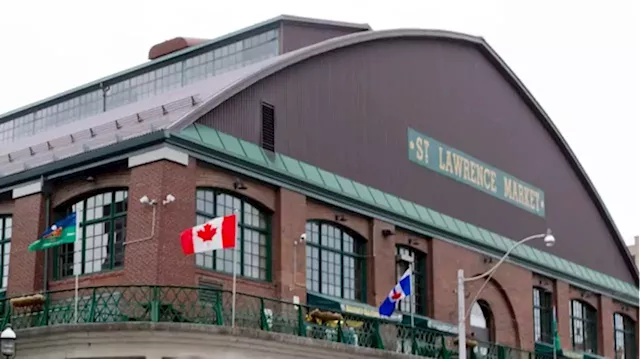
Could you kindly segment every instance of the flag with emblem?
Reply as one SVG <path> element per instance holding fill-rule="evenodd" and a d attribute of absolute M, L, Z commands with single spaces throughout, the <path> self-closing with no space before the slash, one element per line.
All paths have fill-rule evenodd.
<path fill-rule="evenodd" d="M 410 296 L 412 289 L 411 278 L 412 274 L 411 269 L 407 269 L 401 277 L 395 287 L 392 289 L 387 297 L 379 307 L 379 314 L 383 316 L 391 316 L 395 310 L 398 302 L 406 297 Z"/>
<path fill-rule="evenodd" d="M 221 249 L 234 248 L 236 243 L 236 228 L 237 224 L 236 215 L 234 214 L 229 216 L 217 217 L 202 224 L 186 230 L 181 233 L 181 243 L 184 254 L 187 255 L 204 252 L 213 251 Z"/>
<path fill-rule="evenodd" d="M 58 221 L 53 225 L 45 230 L 39 239 L 29 245 L 28 250 L 31 251 L 36 251 L 43 250 L 64 244 L 74 243 L 76 241 L 77 225 L 76 213 L 75 212 Z"/>

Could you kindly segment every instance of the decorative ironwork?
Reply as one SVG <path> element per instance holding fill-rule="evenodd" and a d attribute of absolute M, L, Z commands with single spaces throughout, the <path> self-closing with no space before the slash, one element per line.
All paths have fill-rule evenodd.
<path fill-rule="evenodd" d="M 413 328 L 403 323 L 314 307 L 247 294 L 237 293 L 235 325 L 242 327 L 342 343 L 350 345 L 436 358 L 457 358 L 455 339 L 454 335 L 427 328 Z M 78 292 L 77 319 L 79 323 L 148 322 L 178 322 L 225 326 L 231 324 L 231 307 L 232 293 L 218 288 L 165 286 L 105 286 L 80 288 Z M 70 324 L 75 322 L 75 294 L 72 290 L 56 291 L 19 298 L 8 298 L 0 300 L 0 327 L 9 323 L 16 329 Z M 545 358 L 547 357 L 491 343 L 476 343 L 488 358 Z M 36 297 L 41 299 L 37 301 L 25 300 Z"/>

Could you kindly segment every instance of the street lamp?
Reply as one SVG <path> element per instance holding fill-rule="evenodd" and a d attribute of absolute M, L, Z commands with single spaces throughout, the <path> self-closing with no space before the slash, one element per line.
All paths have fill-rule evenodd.
<path fill-rule="evenodd" d="M 481 292 L 488 283 L 497 269 L 509 256 L 514 249 L 523 244 L 531 240 L 543 238 L 546 246 L 551 248 L 555 243 L 555 238 L 550 229 L 547 229 L 546 233 L 533 235 L 525 238 L 515 243 L 492 268 L 481 274 L 470 278 L 464 278 L 464 269 L 459 269 L 457 273 L 458 316 L 458 343 L 459 359 L 467 359 L 466 346 L 466 319 L 468 315 L 465 311 L 465 293 L 464 283 L 481 279 L 486 277 L 485 281 L 478 291 L 471 303 L 473 304 L 476 300 Z"/>
<path fill-rule="evenodd" d="M 4 330 L 0 334 L 0 353 L 6 358 L 11 358 L 15 355 L 15 351 L 16 333 L 12 329 L 10 324 L 7 324 Z"/>

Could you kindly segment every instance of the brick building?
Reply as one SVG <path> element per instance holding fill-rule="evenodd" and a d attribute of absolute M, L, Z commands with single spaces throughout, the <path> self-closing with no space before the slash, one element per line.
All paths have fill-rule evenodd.
<path fill-rule="evenodd" d="M 637 357 L 638 327 L 638 275 L 630 255 L 598 194 L 555 126 L 517 77 L 482 38 L 444 31 L 418 30 L 373 31 L 369 26 L 283 16 L 213 40 L 177 38 L 154 46 L 145 64 L 0 116 L 0 217 L 2 249 L 2 287 L 7 297 L 73 289 L 77 273 L 80 287 L 148 285 L 231 288 L 232 251 L 184 257 L 178 239 L 181 231 L 212 217 L 240 211 L 238 292 L 315 305 L 336 305 L 346 311 L 374 313 L 409 261 L 415 263 L 416 303 L 400 303 L 405 316 L 414 307 L 417 318 L 441 327 L 457 323 L 456 271 L 463 268 L 468 277 L 486 271 L 519 239 L 551 229 L 558 241 L 551 249 L 534 240 L 518 248 L 497 271 L 471 307 L 469 334 L 477 338 L 531 351 L 552 343 L 552 307 L 557 309 L 559 334 L 563 349 L 608 357 Z M 28 252 L 27 248 L 47 226 L 73 210 L 81 221 L 78 242 L 42 252 Z M 483 283 L 478 281 L 466 283 L 469 302 Z M 155 205 L 138 201 L 145 196 Z"/>

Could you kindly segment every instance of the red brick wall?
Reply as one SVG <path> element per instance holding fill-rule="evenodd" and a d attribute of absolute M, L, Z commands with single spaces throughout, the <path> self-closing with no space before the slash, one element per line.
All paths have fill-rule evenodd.
<path fill-rule="evenodd" d="M 41 290 L 43 281 L 43 269 L 44 257 L 43 252 L 28 252 L 28 246 L 39 237 L 45 227 L 44 220 L 44 196 L 39 193 L 19 198 L 14 201 L 12 212 L 13 221 L 12 226 L 12 233 L 11 258 L 9 266 L 9 276 L 7 294 L 9 296 L 28 294 Z"/>
<path fill-rule="evenodd" d="M 485 301 L 490 305 L 494 320 L 495 332 L 495 341 L 511 346 L 532 349 L 534 345 L 533 340 L 533 327 L 532 274 L 526 270 L 508 263 L 504 263 L 493 276 L 493 280 L 484 288 L 479 298 Z M 457 324 L 457 269 L 464 268 L 465 278 L 483 273 L 496 263 L 494 259 L 492 263 L 484 256 L 463 248 L 434 238 L 431 252 L 433 284 L 434 289 L 432 293 L 433 309 L 433 315 L 435 319 Z M 470 307 L 472 298 L 478 292 L 483 280 L 465 283 L 466 303 L 466 309 Z"/>
<path fill-rule="evenodd" d="M 306 276 L 305 243 L 294 244 L 305 230 L 306 221 L 312 219 L 336 222 L 335 215 L 343 215 L 346 220 L 337 223 L 367 238 L 367 303 L 377 306 L 396 282 L 395 263 L 396 244 L 407 245 L 427 253 L 427 291 L 428 315 L 444 322 L 457 323 L 456 271 L 463 268 L 467 277 L 482 273 L 495 264 L 495 260 L 459 246 L 441 240 L 422 237 L 380 220 L 365 217 L 315 201 L 291 190 L 275 188 L 247 178 L 241 178 L 247 187 L 241 194 L 259 203 L 272 213 L 272 282 L 266 283 L 238 277 L 237 291 L 290 300 L 295 294 L 303 303 L 306 299 Z M 129 207 L 127 221 L 127 244 L 125 250 L 125 270 L 81 277 L 80 285 L 150 284 L 196 285 L 201 278 L 220 282 L 227 289 L 231 289 L 231 275 L 196 268 L 194 257 L 182 255 L 178 240 L 179 232 L 195 224 L 195 191 L 197 187 L 215 187 L 233 191 L 233 182 L 239 176 L 210 166 L 197 163 L 192 159 L 187 167 L 168 161 L 158 161 L 107 175 L 97 175 L 95 181 L 67 181 L 54 187 L 51 203 L 55 206 L 93 191 L 121 186 L 129 188 Z M 601 353 L 611 357 L 613 350 L 613 312 L 621 312 L 637 320 L 639 310 L 576 288 L 566 283 L 546 278 L 505 262 L 479 297 L 490 304 L 494 320 L 496 341 L 507 345 L 533 349 L 533 331 L 532 286 L 541 286 L 553 291 L 559 319 L 559 330 L 563 346 L 570 347 L 569 317 L 569 301 L 573 298 L 585 300 L 599 310 L 601 335 L 599 344 Z M 12 256 L 9 279 L 9 295 L 29 293 L 39 290 L 42 283 L 42 255 L 25 251 L 28 245 L 38 237 L 44 227 L 44 198 L 40 193 L 0 204 L 0 213 L 13 213 Z M 153 209 L 138 202 L 143 195 L 157 200 L 154 236 L 150 239 Z M 467 309 L 483 281 L 466 283 Z M 49 289 L 72 289 L 74 284 L 73 278 L 49 283 Z M 176 201 L 163 207 L 161 202 L 169 192 L 176 197 Z M 381 234 L 385 228 L 395 233 L 387 238 Z M 295 267 L 292 259 L 296 253 Z"/>

